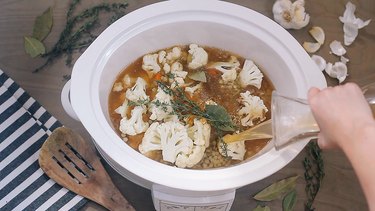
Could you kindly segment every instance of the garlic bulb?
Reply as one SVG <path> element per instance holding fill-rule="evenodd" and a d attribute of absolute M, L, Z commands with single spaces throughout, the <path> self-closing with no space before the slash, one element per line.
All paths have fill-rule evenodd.
<path fill-rule="evenodd" d="M 300 29 L 304 27 L 309 23 L 310 17 L 305 11 L 304 4 L 305 6 L 305 1 L 303 0 L 297 0 L 293 3 L 289 0 L 276 0 L 276 1 L 273 6 L 273 10 L 274 20 L 277 22 L 283 27 L 287 29 Z"/>

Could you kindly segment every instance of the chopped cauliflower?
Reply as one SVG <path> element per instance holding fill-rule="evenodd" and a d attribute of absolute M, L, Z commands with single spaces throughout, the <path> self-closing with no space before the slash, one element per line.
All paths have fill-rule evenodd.
<path fill-rule="evenodd" d="M 166 58 L 165 58 L 167 54 L 166 51 L 162 50 L 163 51 L 159 51 L 158 54 L 158 61 L 161 65 L 162 64 L 166 63 Z"/>
<path fill-rule="evenodd" d="M 145 133 L 141 143 L 138 147 L 139 151 L 143 154 L 145 154 L 151 151 L 160 150 L 162 150 L 161 142 L 160 140 L 160 136 L 157 131 L 157 128 L 160 124 L 157 122 L 153 122 L 155 123 L 152 123 Z"/>
<path fill-rule="evenodd" d="M 125 97 L 125 99 L 122 105 L 115 109 L 115 113 L 120 114 L 122 118 L 125 118 L 127 114 L 128 108 L 128 101 Z"/>
<path fill-rule="evenodd" d="M 121 82 L 117 82 L 113 85 L 113 89 L 111 89 L 115 92 L 118 92 L 123 90 L 123 86 Z"/>
<path fill-rule="evenodd" d="M 150 105 L 149 110 L 151 114 L 150 119 L 159 121 L 166 120 L 177 119 L 177 116 L 171 114 L 173 110 L 172 106 L 171 105 L 171 101 L 172 97 L 166 93 L 164 92 L 162 88 L 158 87 L 157 93 L 154 98 Z"/>
<path fill-rule="evenodd" d="M 246 152 L 245 144 L 244 141 L 239 141 L 230 143 L 226 143 L 222 141 L 221 140 L 218 144 L 218 149 L 221 155 L 225 156 L 226 157 L 231 157 L 231 159 L 238 160 L 243 160 Z"/>
<path fill-rule="evenodd" d="M 239 68 L 240 64 L 238 60 L 235 56 L 231 56 L 228 62 L 217 62 L 210 65 L 209 68 L 214 68 L 218 70 L 223 73 L 221 77 L 225 83 L 234 81 L 237 77 L 237 71 Z"/>
<path fill-rule="evenodd" d="M 143 101 L 147 101 L 149 100 L 149 96 L 146 95 L 146 84 L 145 80 L 140 77 L 138 77 L 136 82 L 134 86 L 126 91 L 125 95 L 127 99 L 134 102 Z"/>
<path fill-rule="evenodd" d="M 168 53 L 166 57 L 167 60 L 169 61 L 173 61 L 179 59 L 181 56 L 182 52 L 180 47 L 173 47 L 171 51 L 171 52 Z"/>
<path fill-rule="evenodd" d="M 200 83 L 196 85 L 191 87 L 187 87 L 185 88 L 185 92 L 187 92 L 191 97 L 193 96 L 195 91 L 197 91 L 197 90 L 202 88 L 202 83 Z"/>
<path fill-rule="evenodd" d="M 145 132 L 149 126 L 149 124 L 148 123 L 143 121 L 143 115 L 146 111 L 146 108 L 143 106 L 136 106 L 131 112 L 131 118 L 129 119 L 126 117 L 122 118 L 120 122 L 120 126 L 119 129 L 123 134 L 128 135 L 136 135 Z"/>
<path fill-rule="evenodd" d="M 170 81 L 172 84 L 172 88 L 176 87 L 177 86 L 181 86 L 185 84 L 184 78 L 185 79 L 188 73 L 189 72 L 183 71 L 183 65 L 179 62 L 175 62 L 171 65 L 170 70 L 171 74 L 172 73 L 174 77 L 170 79 Z"/>
<path fill-rule="evenodd" d="M 189 137 L 186 129 L 181 123 L 177 122 L 166 122 L 157 127 L 157 131 L 160 136 L 161 143 L 162 147 L 162 152 L 163 160 L 173 163 L 175 163 L 176 159 L 179 154 L 191 154 L 193 146 L 193 141 Z"/>
<path fill-rule="evenodd" d="M 188 128 L 188 133 L 189 137 L 193 140 L 195 145 L 201 145 L 207 147 L 209 146 L 209 142 L 211 131 L 211 127 L 207 122 L 205 119 L 194 119 L 194 123 L 193 126 Z"/>
<path fill-rule="evenodd" d="M 262 99 L 257 96 L 252 96 L 250 92 L 246 91 L 245 93 L 241 93 L 241 104 L 244 106 L 238 111 L 238 115 L 239 115 L 244 118 L 241 118 L 241 122 L 242 126 L 253 126 L 255 122 L 253 121 L 262 121 L 266 119 L 265 113 L 269 111 L 268 110 L 267 108 L 264 104 Z"/>
<path fill-rule="evenodd" d="M 179 167 L 182 168 L 188 167 L 192 167 L 198 163 L 200 162 L 204 155 L 206 147 L 198 145 L 194 145 L 196 146 L 193 146 L 192 153 L 188 154 L 180 154 L 177 156 L 175 164 Z"/>
<path fill-rule="evenodd" d="M 240 73 L 239 74 L 239 80 L 241 87 L 245 87 L 249 85 L 252 85 L 260 89 L 262 81 L 263 75 L 259 69 L 254 63 L 254 62 L 250 60 L 246 60 L 242 69 Z"/>
<path fill-rule="evenodd" d="M 153 73 L 158 73 L 160 70 L 161 69 L 157 61 L 158 61 L 159 55 L 157 54 L 148 54 L 143 57 L 142 69 L 146 70 L 147 71 L 151 71 Z"/>
<path fill-rule="evenodd" d="M 300 29 L 304 27 L 309 23 L 310 17 L 305 11 L 304 4 L 305 6 L 305 1 L 303 0 L 297 0 L 292 3 L 290 0 L 276 0 L 274 4 L 272 9 L 275 21 L 279 23 L 281 26 L 287 29 Z"/>
<path fill-rule="evenodd" d="M 191 49 L 188 51 L 192 58 L 191 62 L 189 62 L 188 67 L 192 69 L 196 69 L 203 66 L 207 64 L 208 60 L 208 56 L 207 52 L 196 44 L 190 44 L 189 48 Z"/>

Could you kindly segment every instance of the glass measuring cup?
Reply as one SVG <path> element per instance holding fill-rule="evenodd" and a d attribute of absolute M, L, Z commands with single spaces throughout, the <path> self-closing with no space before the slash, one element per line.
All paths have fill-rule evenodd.
<path fill-rule="evenodd" d="M 303 99 L 299 99 L 283 96 L 274 91 L 272 95 L 272 133 L 273 137 L 274 145 L 277 150 L 297 141 L 307 138 L 311 139 L 316 138 L 320 130 L 312 114 L 309 106 L 307 100 Z M 372 109 L 373 113 L 375 108 L 375 82 L 361 88 L 366 99 L 369 103 Z"/>
<path fill-rule="evenodd" d="M 224 142 L 228 143 L 238 141 L 249 141 L 257 139 L 272 138 L 274 146 L 278 150 L 295 142 L 302 140 L 317 138 L 317 136 L 320 130 L 311 112 L 310 107 L 306 99 L 299 99 L 281 95 L 276 90 L 272 94 L 272 100 L 271 105 L 272 115 L 271 119 L 264 122 L 254 127 L 240 133 L 239 134 L 227 135 L 223 137 Z M 374 115 L 375 113 L 375 82 L 361 88 L 366 99 L 369 103 Z"/>

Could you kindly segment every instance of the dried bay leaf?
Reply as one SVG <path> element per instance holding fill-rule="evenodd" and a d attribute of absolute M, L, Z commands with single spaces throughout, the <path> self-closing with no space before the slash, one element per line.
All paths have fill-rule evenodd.
<path fill-rule="evenodd" d="M 53 23 L 53 18 L 52 9 L 50 6 L 43 14 L 37 17 L 34 24 L 32 37 L 40 41 L 44 40 L 47 37 L 51 30 Z"/>
<path fill-rule="evenodd" d="M 283 211 L 292 211 L 296 203 L 296 194 L 297 196 L 296 190 L 294 190 L 290 192 L 284 197 L 283 201 L 282 205 L 283 203 Z"/>
<path fill-rule="evenodd" d="M 43 44 L 43 43 L 36 39 L 32 37 L 25 36 L 24 39 L 24 45 L 26 53 L 30 55 L 33 59 L 34 58 L 37 56 L 45 53 L 45 48 Z"/>
<path fill-rule="evenodd" d="M 290 177 L 279 181 L 272 184 L 255 195 L 253 198 L 259 201 L 271 201 L 278 198 L 282 197 L 285 193 L 287 193 L 291 191 L 295 188 L 296 184 L 296 180 L 297 180 L 299 176 L 298 175 L 296 176 Z"/>
<path fill-rule="evenodd" d="M 203 71 L 199 71 L 188 75 L 188 79 L 189 78 L 195 81 L 206 82 L 207 82 L 206 76 L 204 72 Z"/>
<path fill-rule="evenodd" d="M 257 207 L 252 210 L 253 211 L 270 211 L 271 210 L 270 207 L 266 206 L 264 206 L 258 205 Z"/>

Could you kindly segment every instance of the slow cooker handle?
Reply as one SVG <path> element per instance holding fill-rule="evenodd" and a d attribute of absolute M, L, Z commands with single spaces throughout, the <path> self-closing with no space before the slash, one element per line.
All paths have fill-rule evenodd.
<path fill-rule="evenodd" d="M 61 93 L 61 102 L 64 109 L 67 114 L 72 118 L 78 121 L 80 121 L 73 108 L 71 104 L 70 97 L 70 93 L 71 81 L 69 80 L 64 86 Z"/>

